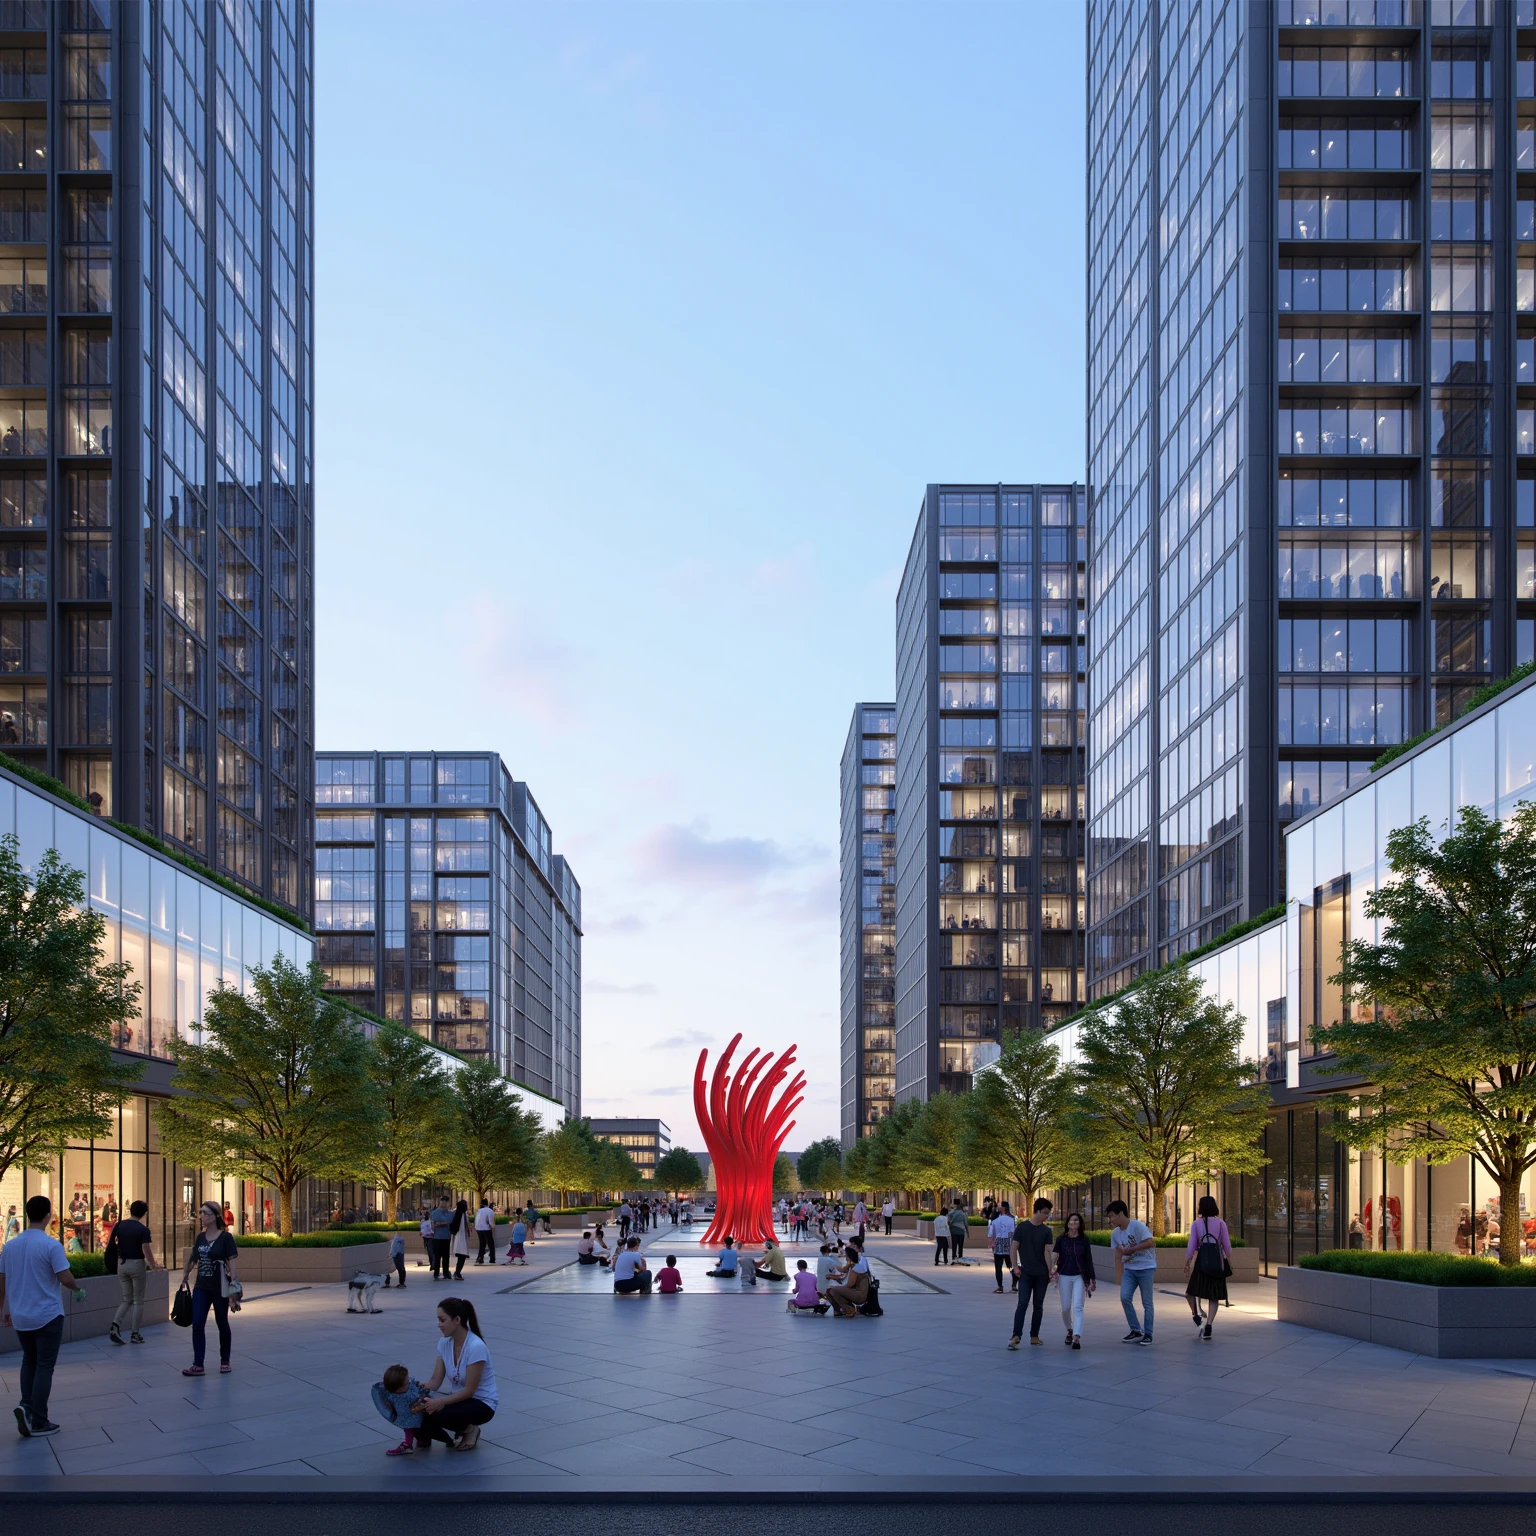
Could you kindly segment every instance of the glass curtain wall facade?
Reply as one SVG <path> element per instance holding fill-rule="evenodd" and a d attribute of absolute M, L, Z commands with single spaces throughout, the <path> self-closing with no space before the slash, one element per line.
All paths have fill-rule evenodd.
<path fill-rule="evenodd" d="M 845 1148 L 871 1131 L 889 1114 L 895 1102 L 895 781 L 896 769 L 895 704 L 865 702 L 855 706 L 841 765 L 841 976 L 842 1141 Z"/>
<path fill-rule="evenodd" d="M 652 1182 L 656 1165 L 671 1149 L 671 1133 L 665 1121 L 616 1118 L 612 1119 L 593 1119 L 588 1123 L 597 1140 L 612 1143 L 624 1149 L 634 1159 L 643 1181 Z"/>
<path fill-rule="evenodd" d="M 1282 899 L 1281 827 L 1358 784 L 1381 749 L 1454 717 L 1478 686 L 1536 654 L 1536 407 L 1536 323 L 1536 153 L 1536 6 L 1473 0 L 1296 0 L 1147 4 L 1092 4 L 1089 15 L 1090 454 L 1092 494 L 1094 813 L 1089 846 L 1093 987 L 1101 995 Z"/>
<path fill-rule="evenodd" d="M 580 1114 L 581 923 L 580 888 L 567 862 L 553 853 L 551 832 L 525 784 L 513 780 L 496 754 L 321 754 L 316 759 L 315 953 L 335 989 L 355 1005 L 382 1018 L 405 1021 L 438 1044 L 465 1056 L 490 1056 L 509 1077 Z"/>
<path fill-rule="evenodd" d="M 1083 1000 L 1083 695 L 1086 631 L 1082 592 L 1085 502 L 1081 486 L 931 486 L 927 488 L 897 601 L 896 1100 L 969 1089 L 979 1047 L 1011 1030 L 1056 1023 Z"/>
<path fill-rule="evenodd" d="M 308 914 L 312 727 L 312 14 L 304 0 L 150 0 L 140 5 L 12 0 L 0 13 L 0 469 L 0 748 L 60 778 L 106 815 L 145 828 L 297 914 Z"/>

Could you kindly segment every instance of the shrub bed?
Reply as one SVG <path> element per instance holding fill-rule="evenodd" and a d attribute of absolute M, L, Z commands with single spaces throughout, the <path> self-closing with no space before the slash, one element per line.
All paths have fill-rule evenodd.
<path fill-rule="evenodd" d="M 1344 1249 L 1299 1255 L 1297 1262 L 1300 1268 L 1422 1285 L 1459 1287 L 1536 1286 L 1536 1264 L 1526 1263 L 1508 1270 L 1492 1259 L 1427 1252 L 1385 1252 Z"/>
<path fill-rule="evenodd" d="M 69 1266 L 74 1277 L 78 1279 L 106 1275 L 104 1256 L 100 1253 L 83 1253 L 69 1256 Z"/>
<path fill-rule="evenodd" d="M 297 1234 L 288 1238 L 268 1233 L 256 1233 L 239 1236 L 236 1241 L 240 1247 L 315 1248 L 338 1248 L 379 1242 L 379 1235 L 375 1232 L 345 1231 L 330 1230 L 311 1234 Z"/>
<path fill-rule="evenodd" d="M 1167 1234 L 1155 1239 L 1155 1246 L 1160 1249 L 1187 1248 L 1189 1233 Z M 1106 1229 L 1089 1230 L 1086 1235 L 1091 1243 L 1097 1246 L 1110 1246 L 1110 1231 Z M 1233 1236 L 1230 1240 L 1234 1249 L 1247 1247 L 1246 1241 Z"/>

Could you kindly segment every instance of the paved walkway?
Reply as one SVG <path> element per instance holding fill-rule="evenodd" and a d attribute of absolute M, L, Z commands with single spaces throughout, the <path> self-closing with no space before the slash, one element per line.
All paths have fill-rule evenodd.
<path fill-rule="evenodd" d="M 211 1473 L 222 1491 L 300 1486 L 363 1490 L 443 1486 L 576 1494 L 601 1490 L 877 1490 L 1023 1487 L 1019 1479 L 1195 1479 L 1204 1488 L 1298 1481 L 1307 1486 L 1513 1488 L 1536 1477 L 1536 1361 L 1441 1362 L 1277 1323 L 1271 1285 L 1238 1288 L 1211 1344 L 1196 1342 L 1181 1296 L 1159 1292 L 1157 1345 L 1127 1347 L 1117 1298 L 1103 1292 L 1089 1304 L 1082 1352 L 1065 1350 L 1053 1296 L 1047 1301 L 1045 1347 L 1006 1351 L 1013 1298 L 994 1296 L 991 1265 L 934 1270 L 929 1246 L 901 1237 L 871 1239 L 875 1255 L 929 1284 L 889 1295 L 884 1319 L 790 1317 L 777 1290 L 626 1300 L 522 1284 L 572 1261 L 575 1237 L 539 1241 L 528 1269 L 468 1269 L 461 1286 L 434 1285 L 417 1269 L 406 1292 L 381 1293 L 382 1316 L 346 1315 L 344 1287 L 257 1286 L 235 1322 L 234 1374 L 185 1379 L 190 1336 L 169 1325 L 150 1330 L 148 1345 L 116 1348 L 103 1338 L 64 1347 L 50 1411 L 64 1431 L 48 1441 L 11 1438 L 0 1422 L 0 1486 L 206 1488 Z M 424 1376 L 433 1364 L 435 1299 L 461 1293 L 475 1302 L 496 1366 L 503 1404 L 475 1452 L 387 1460 L 381 1452 L 398 1438 L 372 1409 L 368 1386 L 395 1360 Z M 0 1399 L 15 1402 L 18 1355 L 0 1356 Z M 665 1230 L 649 1249 L 653 1266 L 678 1240 Z"/>

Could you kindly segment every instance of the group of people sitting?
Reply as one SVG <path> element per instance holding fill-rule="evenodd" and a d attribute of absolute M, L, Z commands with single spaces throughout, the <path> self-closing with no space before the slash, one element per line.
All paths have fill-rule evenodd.
<path fill-rule="evenodd" d="M 713 1278 L 740 1278 L 752 1285 L 759 1279 L 772 1283 L 792 1282 L 789 1309 L 824 1314 L 833 1309 L 840 1317 L 852 1317 L 870 1300 L 870 1265 L 857 1238 L 844 1243 L 822 1243 L 814 1274 L 805 1259 L 798 1260 L 794 1274 L 789 1273 L 783 1249 L 770 1237 L 765 1240 L 765 1251 L 759 1258 L 749 1258 L 747 1269 L 732 1237 L 727 1236 L 715 1268 L 707 1272 Z"/>

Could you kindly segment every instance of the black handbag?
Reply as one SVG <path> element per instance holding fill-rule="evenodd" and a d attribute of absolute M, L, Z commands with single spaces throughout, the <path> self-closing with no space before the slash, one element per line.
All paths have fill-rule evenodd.
<path fill-rule="evenodd" d="M 184 1284 L 179 1287 L 174 1297 L 170 1312 L 170 1321 L 180 1327 L 190 1327 L 193 1320 L 193 1305 L 189 1288 Z"/>
<path fill-rule="evenodd" d="M 114 1225 L 114 1230 L 109 1238 L 103 1253 L 104 1272 L 108 1275 L 117 1275 L 119 1266 L 119 1247 L 116 1229 Z"/>

